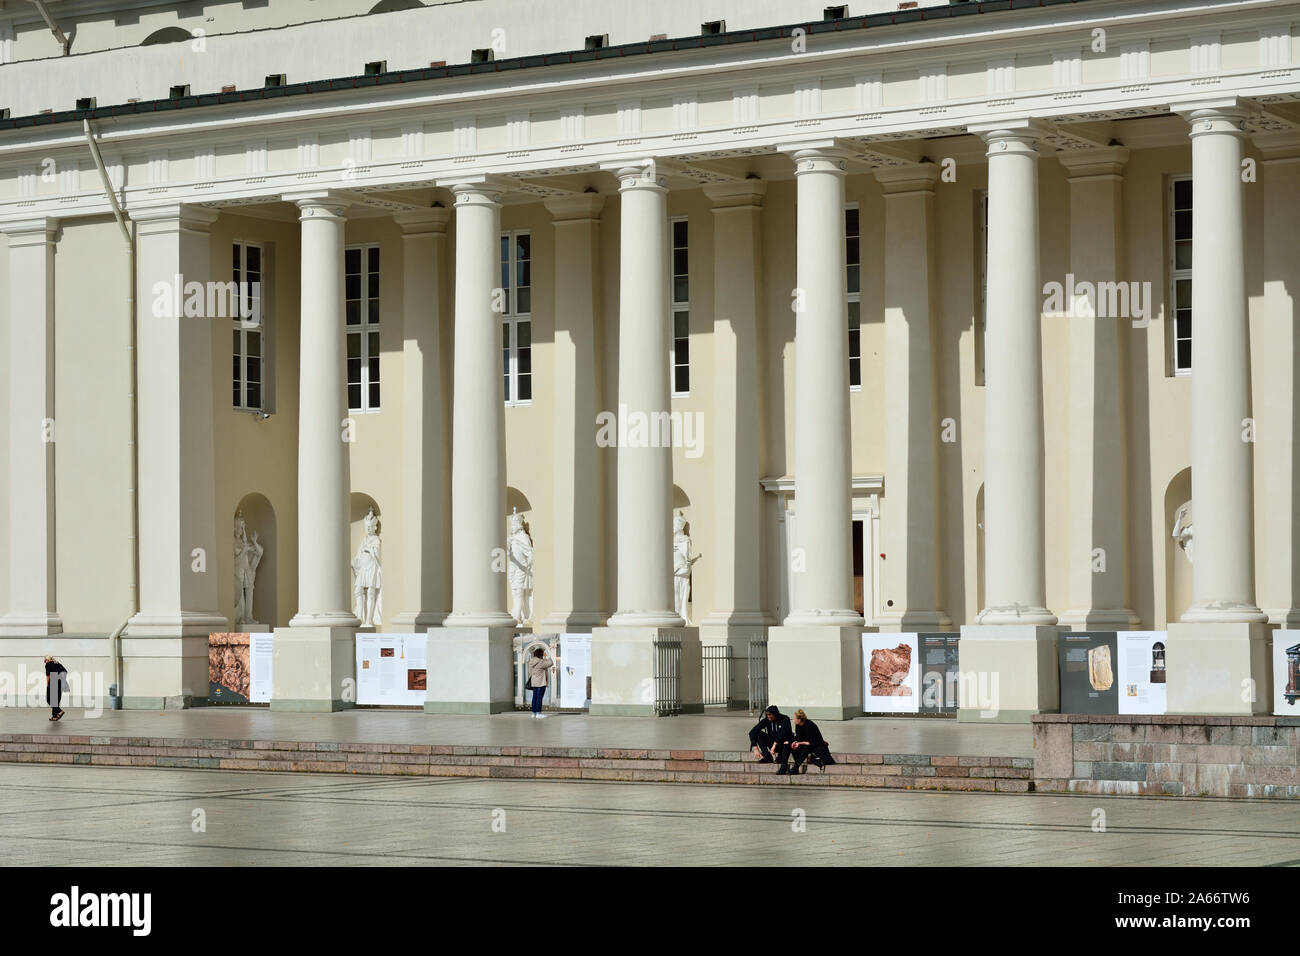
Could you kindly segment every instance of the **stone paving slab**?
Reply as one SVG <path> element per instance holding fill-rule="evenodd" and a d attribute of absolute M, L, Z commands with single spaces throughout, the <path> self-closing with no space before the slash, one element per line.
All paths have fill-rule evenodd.
<path fill-rule="evenodd" d="M 747 746 L 747 732 L 758 717 L 742 714 L 686 715 L 666 718 L 594 717 L 583 714 L 551 714 L 544 720 L 534 720 L 524 711 L 487 716 L 429 715 L 411 711 L 350 710 L 331 714 L 293 714 L 256 707 L 210 707 L 163 711 L 103 711 L 97 718 L 73 709 L 58 723 L 49 723 L 47 709 L 0 708 L 0 734 L 31 734 L 46 742 L 106 743 L 108 738 L 129 738 L 121 746 L 159 746 L 163 738 L 173 747 L 227 747 L 235 741 L 258 741 L 263 749 L 292 750 L 297 743 L 313 742 L 320 751 L 325 744 L 443 745 L 473 747 L 584 748 L 594 757 L 601 748 L 689 751 L 699 755 L 683 759 L 706 759 L 707 752 L 739 751 Z M 941 718 L 862 718 L 849 721 L 822 721 L 818 724 L 834 753 L 955 756 L 977 758 L 1033 757 L 1033 733 L 1030 725 L 972 724 Z"/>

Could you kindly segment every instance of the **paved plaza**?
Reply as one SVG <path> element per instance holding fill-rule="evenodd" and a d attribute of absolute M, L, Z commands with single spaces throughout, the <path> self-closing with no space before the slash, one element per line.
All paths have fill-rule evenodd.
<path fill-rule="evenodd" d="M 747 750 L 747 731 L 759 718 L 734 712 L 652 719 L 590 716 L 576 713 L 553 714 L 538 722 L 523 711 L 487 716 L 436 716 L 407 711 L 348 710 L 331 714 L 293 714 L 252 707 L 203 707 L 170 711 L 101 711 L 98 717 L 72 708 L 62 720 L 52 725 L 45 709 L 9 709 L 0 714 L 0 733 L 273 740 L 288 740 L 451 745 L 634 748 L 697 750 Z M 1025 757 L 1033 756 L 1032 730 L 1028 725 L 964 724 L 941 718 L 865 718 L 843 722 L 823 721 L 820 725 L 834 753 L 901 753 Z"/>
<path fill-rule="evenodd" d="M 226 772 L 0 765 L 0 839 L 4 865 L 81 865 L 245 866 L 546 864 L 551 865 L 1076 865 L 1081 866 L 1300 865 L 1300 821 L 1290 804 L 1209 800 L 820 790 L 449 779 L 429 780 Z M 1105 812 L 1106 832 L 1091 829 L 1097 808 Z M 806 832 L 793 832 L 797 809 L 806 814 Z"/>

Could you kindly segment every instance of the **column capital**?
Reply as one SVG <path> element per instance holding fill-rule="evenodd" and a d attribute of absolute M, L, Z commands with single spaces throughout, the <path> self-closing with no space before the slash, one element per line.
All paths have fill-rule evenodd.
<path fill-rule="evenodd" d="M 42 244 L 53 244 L 59 223 L 58 219 L 40 216 L 23 219 L 0 222 L 0 233 L 8 236 L 10 248 Z"/>
<path fill-rule="evenodd" d="M 1062 151 L 1058 155 L 1058 159 L 1068 172 L 1070 182 L 1093 180 L 1103 178 L 1120 178 L 1123 174 L 1123 169 L 1129 158 L 1131 152 L 1124 146 L 1109 146 Z"/>
<path fill-rule="evenodd" d="M 595 192 L 561 196 L 553 196 L 543 200 L 543 205 L 551 213 L 554 223 L 581 222 L 593 222 L 599 220 L 604 205 L 605 197 Z"/>
<path fill-rule="evenodd" d="M 391 218 L 401 227 L 403 238 L 411 238 L 428 235 L 445 235 L 450 217 L 450 210 L 444 207 L 438 206 L 420 210 L 414 209 L 396 212 Z"/>
<path fill-rule="evenodd" d="M 875 178 L 883 185 L 886 197 L 922 193 L 933 194 L 935 185 L 939 179 L 941 170 L 937 164 L 928 161 L 920 163 L 910 163 L 895 167 L 887 167 L 874 171 Z"/>
<path fill-rule="evenodd" d="M 1005 155 L 1009 153 L 1030 154 L 1037 155 L 1037 144 L 1049 131 L 1049 127 L 1043 122 L 1030 118 L 1014 118 L 1003 120 L 968 124 L 967 131 L 974 135 L 978 135 L 989 146 L 986 156 Z"/>
<path fill-rule="evenodd" d="M 499 206 L 505 193 L 516 186 L 513 182 L 498 176 L 482 174 L 469 175 L 439 179 L 436 184 L 450 190 L 453 194 L 455 206 L 492 204 Z"/>
<path fill-rule="evenodd" d="M 746 179 L 734 181 L 707 184 L 702 187 L 703 192 L 712 202 L 714 211 L 737 208 L 762 208 L 768 183 L 760 179 Z"/>
<path fill-rule="evenodd" d="M 330 218 L 343 219 L 346 210 L 350 204 L 350 201 L 328 190 L 312 190 L 285 193 L 280 196 L 282 200 L 297 205 L 300 211 L 299 222 L 308 219 Z"/>
<path fill-rule="evenodd" d="M 660 158 L 648 157 L 639 160 L 619 161 L 601 164 L 600 168 L 605 171 L 613 172 L 619 182 L 619 192 L 634 189 L 651 189 L 667 192 L 668 184 L 664 160 Z"/>
<path fill-rule="evenodd" d="M 1170 104 L 1170 111 L 1181 116 L 1191 127 L 1190 134 L 1193 138 L 1207 134 L 1245 135 L 1244 125 L 1250 111 L 1247 102 L 1238 97 L 1221 97 L 1214 99 Z"/>
<path fill-rule="evenodd" d="M 840 144 L 838 139 L 830 139 L 779 146 L 778 151 L 789 156 L 794 164 L 796 177 L 806 173 L 829 173 L 841 175 L 846 173 L 852 153 Z"/>

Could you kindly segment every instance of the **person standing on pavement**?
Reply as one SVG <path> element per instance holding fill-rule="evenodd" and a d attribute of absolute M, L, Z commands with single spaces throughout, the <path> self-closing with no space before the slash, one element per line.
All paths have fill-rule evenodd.
<path fill-rule="evenodd" d="M 548 685 L 549 670 L 554 667 L 554 662 L 546 653 L 544 648 L 540 646 L 535 648 L 528 665 L 529 679 L 528 685 L 532 692 L 531 710 L 534 719 L 543 719 L 545 715 L 541 713 L 542 707 L 542 701 Z"/>
<path fill-rule="evenodd" d="M 53 656 L 44 657 L 46 677 L 46 700 L 51 707 L 52 715 L 49 719 L 57 722 L 64 715 L 64 711 L 59 707 L 67 681 L 67 669 Z"/>

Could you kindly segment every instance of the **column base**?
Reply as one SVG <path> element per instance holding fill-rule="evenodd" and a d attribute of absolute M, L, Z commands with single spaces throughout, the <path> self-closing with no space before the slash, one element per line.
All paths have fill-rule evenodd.
<path fill-rule="evenodd" d="M 511 626 L 477 627 L 444 626 L 430 631 L 427 649 L 427 692 L 424 712 L 430 714 L 494 714 L 514 709 L 513 678 L 513 639 L 519 628 Z"/>
<path fill-rule="evenodd" d="M 176 708 L 187 708 L 197 702 L 205 702 L 209 694 L 209 662 L 208 635 L 213 631 L 223 631 L 229 626 L 224 619 L 218 619 L 218 623 L 200 633 L 145 634 L 133 633 L 134 623 L 120 638 L 120 650 L 122 661 L 122 709 L 158 710 Z"/>
<path fill-rule="evenodd" d="M 392 619 L 392 626 L 395 633 L 418 633 L 442 626 L 449 612 L 434 612 L 422 611 L 420 612 L 401 612 Z"/>
<path fill-rule="evenodd" d="M 1271 630 L 1267 624 L 1253 622 L 1209 623 L 1181 621 L 1168 624 L 1166 646 L 1167 714 L 1181 714 L 1247 716 L 1271 714 L 1273 708 L 1271 674 Z"/>
<path fill-rule="evenodd" d="M 1032 714 L 1057 712 L 1059 708 L 1059 675 L 1057 655 L 1058 628 L 1054 626 L 977 624 L 962 627 L 959 648 L 959 700 L 958 721 L 967 722 L 1029 723 Z"/>
<path fill-rule="evenodd" d="M 1128 609 L 1084 609 L 1067 611 L 1060 615 L 1058 623 L 1072 630 L 1084 631 L 1091 630 L 1108 630 L 1121 631 L 1140 627 L 1141 620 L 1136 613 Z"/>
<path fill-rule="evenodd" d="M 862 633 L 874 629 L 863 626 L 836 626 L 787 624 L 769 629 L 768 635 L 768 704 L 774 704 L 789 714 L 800 707 L 813 719 L 847 720 L 861 716 L 863 699 Z"/>
<path fill-rule="evenodd" d="M 539 633 L 591 633 L 595 628 L 603 626 L 607 619 L 607 615 L 602 612 L 594 611 L 576 611 L 565 614 L 555 614 L 547 616 L 540 622 Z"/>
<path fill-rule="evenodd" d="M 289 622 L 289 628 L 328 628 L 337 627 L 357 629 L 361 626 L 361 620 L 350 612 L 343 611 L 333 612 L 299 612 L 292 617 Z"/>
<path fill-rule="evenodd" d="M 748 664 L 749 646 L 751 642 L 767 642 L 769 629 L 773 623 L 760 613 L 708 616 L 699 626 L 701 646 L 726 646 L 730 648 L 732 664 L 731 683 L 727 704 L 727 709 L 749 709 L 749 671 Z"/>
<path fill-rule="evenodd" d="M 678 640 L 682 646 L 679 676 L 681 713 L 702 713 L 702 667 L 699 629 L 694 627 L 606 626 L 592 630 L 592 701 L 589 713 L 594 716 L 657 716 L 655 673 L 656 654 L 655 641 Z"/>
<path fill-rule="evenodd" d="M 927 632 L 944 631 L 950 629 L 953 623 L 950 617 L 940 609 L 933 610 L 911 610 L 885 613 L 872 620 L 879 632 Z"/>
<path fill-rule="evenodd" d="M 355 642 L 356 626 L 312 627 L 292 625 L 273 630 L 273 653 L 271 710 L 295 712 L 332 712 L 356 707 Z"/>
<path fill-rule="evenodd" d="M 1267 615 L 1257 607 L 1251 604 L 1236 602 L 1223 601 L 1195 604 L 1186 610 L 1181 617 L 1180 623 L 1206 623 L 1219 624 L 1252 623 L 1267 623 Z"/>
<path fill-rule="evenodd" d="M 19 637 L 56 635 L 62 633 L 63 629 L 60 617 L 55 613 L 12 612 L 0 618 L 0 636 Z"/>
<path fill-rule="evenodd" d="M 1016 605 L 989 607 L 979 612 L 975 622 L 977 626 L 1044 626 L 1049 627 L 1058 624 L 1058 618 L 1049 610 L 1044 608 Z"/>

